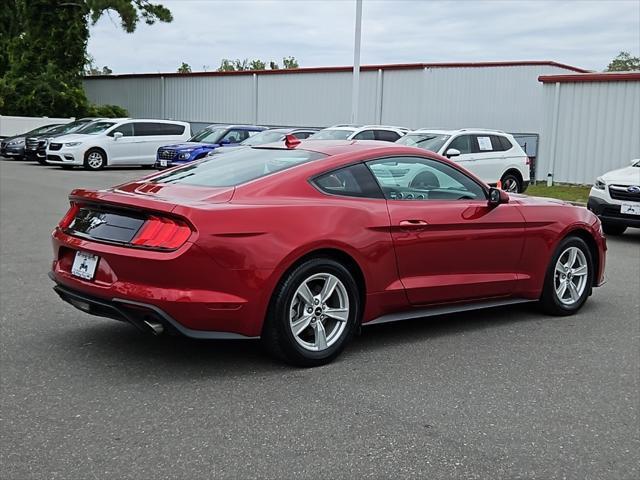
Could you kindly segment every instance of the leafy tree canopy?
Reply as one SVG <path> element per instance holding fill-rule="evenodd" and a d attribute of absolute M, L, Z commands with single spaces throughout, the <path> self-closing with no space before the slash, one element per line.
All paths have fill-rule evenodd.
<path fill-rule="evenodd" d="M 100 108 L 89 104 L 82 86 L 82 78 L 86 67 L 95 69 L 86 53 L 90 22 L 95 23 L 103 14 L 113 12 L 120 16 L 123 30 L 133 32 L 140 20 L 150 25 L 157 21 L 170 22 L 172 17 L 168 9 L 158 4 L 144 0 L 3 0 L 0 3 L 0 113 L 13 115 L 82 116 L 94 113 Z M 118 107 L 107 106 L 103 112 L 115 111 Z M 112 73 L 108 67 L 103 67 L 101 74 Z"/>
<path fill-rule="evenodd" d="M 225 58 L 221 60 L 220 67 L 216 70 L 220 72 L 231 71 L 250 71 L 254 70 L 258 71 L 267 69 L 267 63 L 259 59 L 242 59 L 244 60 L 239 59 L 233 60 Z M 299 68 L 298 62 L 293 56 L 283 57 L 283 64 L 285 69 L 290 69 Z M 269 61 L 269 69 L 274 70 L 280 69 L 278 63 L 273 61 Z"/>
<path fill-rule="evenodd" d="M 622 51 L 610 62 L 605 71 L 610 72 L 635 71 L 640 70 L 640 58 L 632 56 L 629 52 Z"/>

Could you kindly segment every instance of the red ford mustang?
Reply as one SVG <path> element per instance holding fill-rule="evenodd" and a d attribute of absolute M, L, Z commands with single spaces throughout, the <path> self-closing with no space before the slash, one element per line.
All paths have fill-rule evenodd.
<path fill-rule="evenodd" d="M 513 195 L 489 187 L 448 159 L 424 150 L 376 142 L 289 141 L 285 144 L 246 148 L 102 191 L 75 190 L 70 194 L 71 208 L 53 232 L 54 256 L 51 275 L 58 295 L 76 307 L 91 314 L 123 320 L 156 334 L 166 331 L 196 338 L 261 338 L 269 350 L 290 363 L 307 366 L 318 365 L 334 359 L 362 324 L 372 324 L 536 300 L 549 314 L 566 315 L 579 311 L 594 287 L 603 283 L 606 245 L 598 218 L 586 209 L 551 200 Z"/>

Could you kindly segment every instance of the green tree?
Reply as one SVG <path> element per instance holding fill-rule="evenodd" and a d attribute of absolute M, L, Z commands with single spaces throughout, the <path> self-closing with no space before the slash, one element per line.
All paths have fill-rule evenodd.
<path fill-rule="evenodd" d="M 181 66 L 176 70 L 178 71 L 176 72 L 185 74 L 187 73 L 191 73 L 192 71 L 190 65 L 184 62 L 182 62 Z"/>
<path fill-rule="evenodd" d="M 299 68 L 299 66 L 298 61 L 292 56 L 288 56 L 290 57 L 285 57 L 282 59 L 283 65 L 285 69 L 294 69 Z"/>
<path fill-rule="evenodd" d="M 235 71 L 244 71 L 249 69 L 249 64 L 248 59 L 245 58 L 244 60 L 237 59 L 234 61 L 234 65 Z"/>
<path fill-rule="evenodd" d="M 165 7 L 143 0 L 4 0 L 0 4 L 0 21 L 1 25 L 0 49 L 0 113 L 17 115 L 80 116 L 92 113 L 97 108 L 89 104 L 82 86 L 82 79 L 88 59 L 86 52 L 90 22 L 95 23 L 105 12 L 114 12 L 120 16 L 122 27 L 128 32 L 133 32 L 140 20 L 150 24 L 160 21 L 172 21 L 171 14 Z M 102 72 L 110 72 L 107 66 Z"/>
<path fill-rule="evenodd" d="M 270 69 L 273 70 L 279 70 L 280 68 L 278 64 L 279 63 L 273 62 L 275 61 L 270 61 Z"/>
<path fill-rule="evenodd" d="M 216 70 L 219 72 L 231 71 L 235 71 L 235 67 L 232 60 L 224 58 L 221 61 L 220 67 Z"/>
<path fill-rule="evenodd" d="M 635 71 L 640 70 L 640 58 L 632 56 L 629 52 L 622 51 L 610 62 L 605 71 L 610 72 Z"/>
<path fill-rule="evenodd" d="M 254 59 L 249 62 L 249 70 L 265 70 L 266 68 L 266 63 L 258 59 Z"/>

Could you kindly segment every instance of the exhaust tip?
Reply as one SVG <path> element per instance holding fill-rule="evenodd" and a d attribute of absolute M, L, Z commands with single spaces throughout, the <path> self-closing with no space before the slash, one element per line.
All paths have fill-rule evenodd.
<path fill-rule="evenodd" d="M 144 319 L 144 324 L 149 327 L 153 334 L 154 335 L 159 335 L 163 333 L 164 331 L 164 327 L 161 323 L 145 320 Z"/>

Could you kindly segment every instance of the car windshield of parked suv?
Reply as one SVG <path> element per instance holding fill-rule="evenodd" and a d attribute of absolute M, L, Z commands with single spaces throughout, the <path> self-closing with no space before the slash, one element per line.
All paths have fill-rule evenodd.
<path fill-rule="evenodd" d="M 239 145 L 246 146 L 252 146 L 261 145 L 269 143 L 277 142 L 281 140 L 284 134 L 282 131 L 271 131 L 267 130 L 256 134 L 250 137 L 239 143 Z"/>
<path fill-rule="evenodd" d="M 199 132 L 195 135 L 191 137 L 190 142 L 209 143 L 218 143 L 219 141 L 224 135 L 228 128 L 221 127 L 223 128 L 217 128 L 205 129 Z"/>
<path fill-rule="evenodd" d="M 99 122 L 94 122 L 87 125 L 77 130 L 75 133 L 82 134 L 89 134 L 96 135 L 102 133 L 109 128 L 115 125 L 118 122 L 108 121 L 97 121 Z"/>
<path fill-rule="evenodd" d="M 214 159 L 193 163 L 153 179 L 155 183 L 185 184 L 212 187 L 223 187 L 236 186 L 261 177 L 314 160 L 327 156 L 321 153 L 298 149 L 282 149 L 253 147 L 241 149 L 221 155 Z"/>
<path fill-rule="evenodd" d="M 438 152 L 450 137 L 449 135 L 430 133 L 410 133 L 395 141 L 399 144 L 416 147 L 435 152 Z"/>
<path fill-rule="evenodd" d="M 61 125 L 48 125 L 46 126 L 40 127 L 26 133 L 25 136 L 31 135 L 32 136 L 40 135 L 46 133 L 55 129 L 61 127 Z"/>
<path fill-rule="evenodd" d="M 346 140 L 356 130 L 332 129 L 326 129 L 318 132 L 310 136 L 309 139 L 316 140 Z"/>

